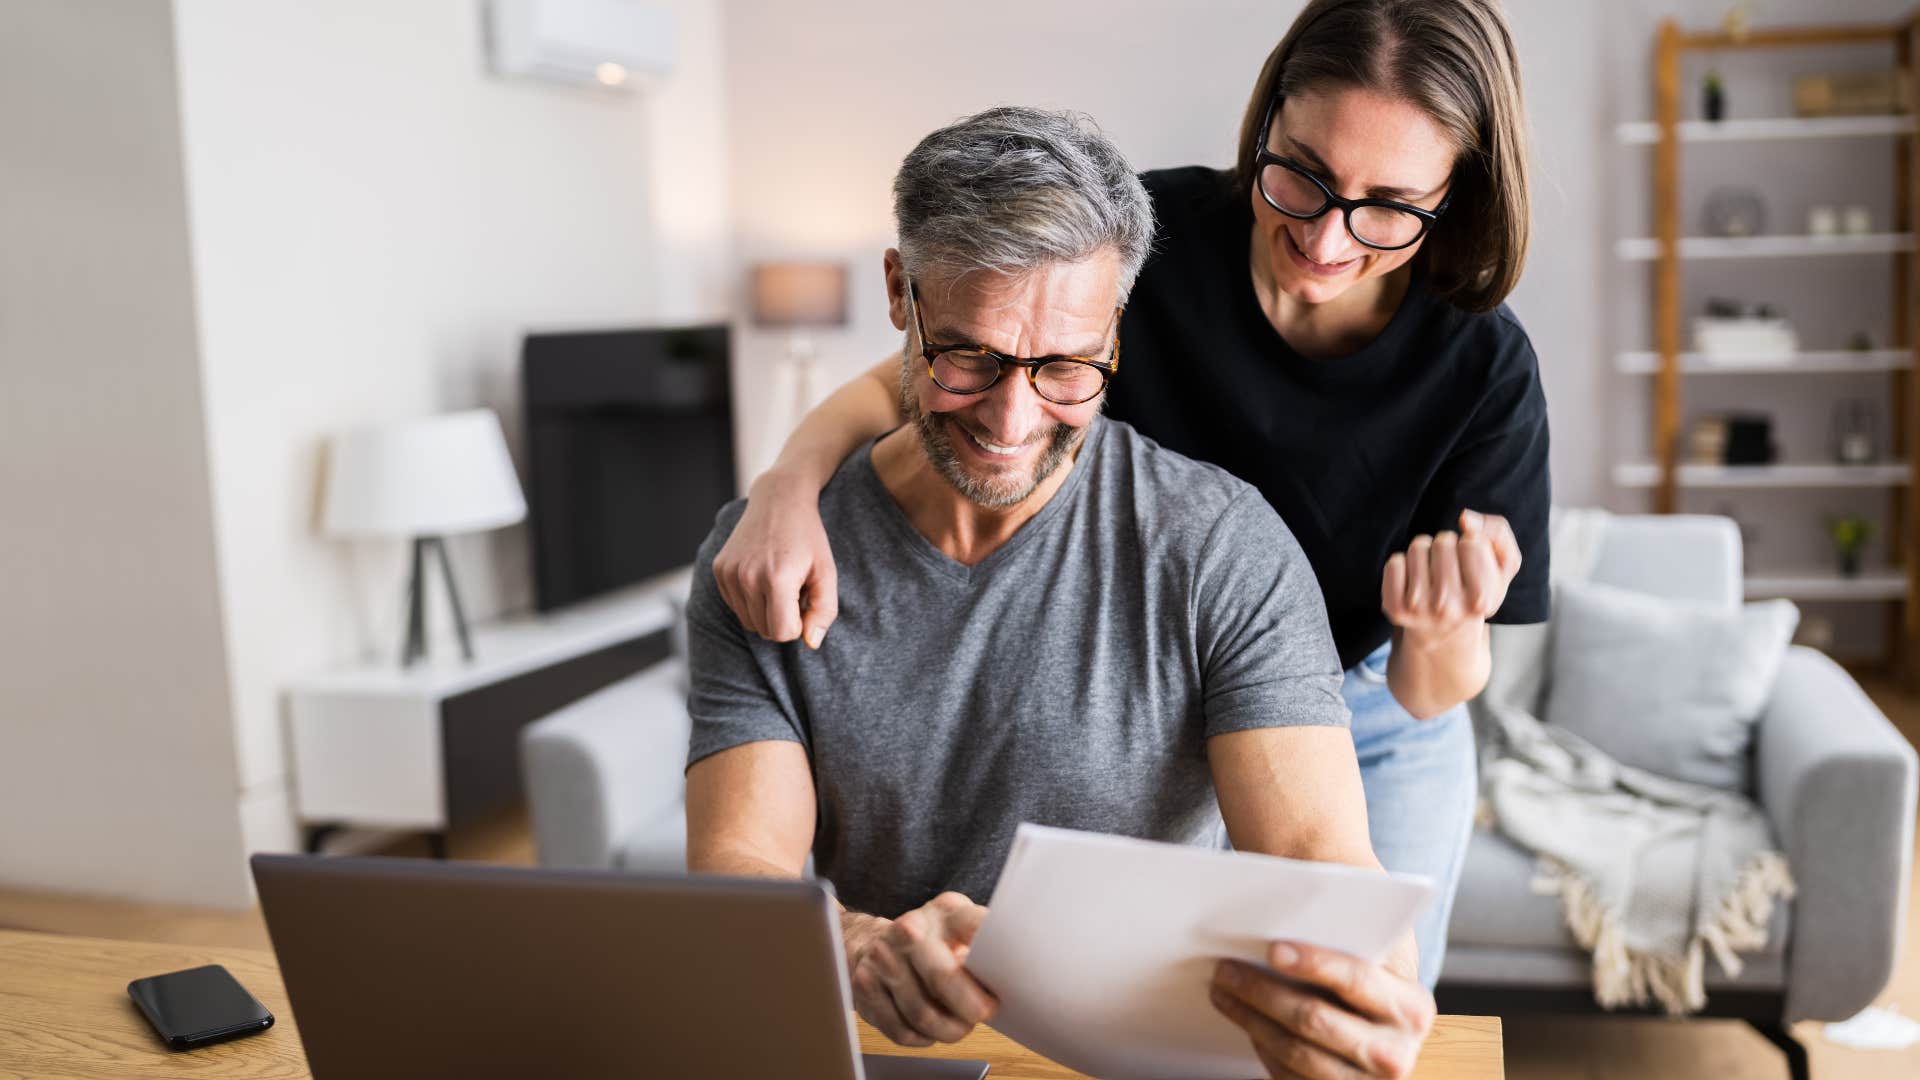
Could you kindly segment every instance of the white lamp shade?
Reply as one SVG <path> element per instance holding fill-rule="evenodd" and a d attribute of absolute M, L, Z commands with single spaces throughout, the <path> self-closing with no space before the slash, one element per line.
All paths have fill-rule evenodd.
<path fill-rule="evenodd" d="M 487 530 L 518 522 L 526 516 L 526 506 L 497 416 L 489 409 L 481 409 L 347 432 L 331 440 L 323 524 L 329 534 L 346 537 L 439 536 Z"/>

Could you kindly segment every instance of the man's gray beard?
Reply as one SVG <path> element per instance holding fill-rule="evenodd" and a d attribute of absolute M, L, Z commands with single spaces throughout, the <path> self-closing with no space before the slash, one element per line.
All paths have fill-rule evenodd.
<path fill-rule="evenodd" d="M 902 412 L 914 423 L 927 459 L 942 476 L 967 499 L 987 509 L 1004 510 L 1020 504 L 1059 469 L 1079 445 L 1088 429 L 1057 423 L 1025 486 L 1015 488 L 1016 480 L 1011 483 L 986 481 L 969 474 L 962 465 L 940 414 L 926 414 L 920 408 L 913 387 L 913 371 L 910 361 L 902 364 L 901 395 Z"/>

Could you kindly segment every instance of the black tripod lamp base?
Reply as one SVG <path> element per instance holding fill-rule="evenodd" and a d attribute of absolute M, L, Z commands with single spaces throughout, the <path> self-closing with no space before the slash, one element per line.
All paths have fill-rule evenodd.
<path fill-rule="evenodd" d="M 437 555 L 453 614 L 463 659 L 469 663 L 474 659 L 469 630 L 443 539 L 437 536 L 415 537 L 413 543 L 408 605 L 408 629 L 400 666 L 406 667 L 427 657 L 425 626 L 425 564 L 430 551 Z"/>

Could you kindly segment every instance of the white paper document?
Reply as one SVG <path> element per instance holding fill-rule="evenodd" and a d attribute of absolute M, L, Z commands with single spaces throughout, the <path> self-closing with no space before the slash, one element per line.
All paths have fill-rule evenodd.
<path fill-rule="evenodd" d="M 1208 997 L 1214 966 L 1223 957 L 1261 965 L 1272 940 L 1292 940 L 1327 947 L 1378 962 L 1409 929 L 1436 894 L 1431 880 L 1414 875 L 1388 875 L 1356 868 L 1021 824 L 965 964 L 1001 1002 L 991 1026 L 1013 1039 L 1070 1068 L 1109 1080 L 1239 1080 L 1266 1075 L 1244 1032 L 1219 1014 Z"/>

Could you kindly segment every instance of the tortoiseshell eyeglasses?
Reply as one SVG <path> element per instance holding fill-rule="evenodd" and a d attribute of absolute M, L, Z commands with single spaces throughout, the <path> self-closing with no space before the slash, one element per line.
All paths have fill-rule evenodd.
<path fill-rule="evenodd" d="M 1109 328 L 1113 333 L 1113 344 L 1105 361 L 1081 356 L 1058 355 L 1028 358 L 1009 356 L 976 344 L 930 344 L 919 307 L 916 283 L 909 279 L 909 300 L 930 378 L 942 389 L 953 394 L 968 395 L 981 393 L 996 385 L 1009 367 L 1024 368 L 1034 391 L 1045 400 L 1062 405 L 1078 405 L 1100 396 L 1118 365 L 1119 345 L 1117 326 L 1123 308 L 1117 307 Z"/>

